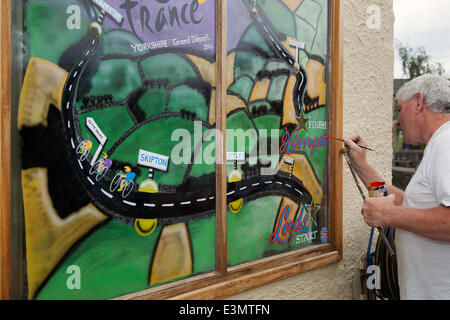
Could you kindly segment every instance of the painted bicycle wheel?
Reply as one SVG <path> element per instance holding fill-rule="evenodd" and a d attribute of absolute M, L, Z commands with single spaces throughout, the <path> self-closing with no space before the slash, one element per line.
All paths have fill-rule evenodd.
<path fill-rule="evenodd" d="M 90 150 L 86 147 L 85 147 L 80 157 L 80 161 L 82 161 L 86 160 L 86 159 L 88 155 Z"/>
<path fill-rule="evenodd" d="M 123 198 L 129 197 L 127 196 L 130 194 L 134 187 L 134 182 L 132 181 L 128 181 L 130 182 L 127 182 L 122 192 L 122 194 Z"/>
<path fill-rule="evenodd" d="M 96 177 L 96 181 L 100 181 L 106 174 L 108 170 L 108 167 L 102 166 L 101 170 L 97 173 Z"/>
<path fill-rule="evenodd" d="M 78 154 L 82 154 L 84 151 L 85 146 L 86 148 L 86 141 L 82 141 L 77 147 L 76 152 Z"/>
<path fill-rule="evenodd" d="M 121 182 L 122 178 L 120 174 L 117 174 L 113 179 L 110 185 L 110 191 L 113 192 L 117 190 Z"/>
<path fill-rule="evenodd" d="M 95 165 L 91 167 L 89 171 L 90 176 L 91 175 L 97 172 L 98 174 L 98 170 L 101 164 L 100 161 L 98 161 L 94 164 Z"/>

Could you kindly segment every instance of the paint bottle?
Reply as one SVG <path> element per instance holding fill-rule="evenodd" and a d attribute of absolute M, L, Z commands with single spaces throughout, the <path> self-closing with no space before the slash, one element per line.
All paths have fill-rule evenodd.
<path fill-rule="evenodd" d="M 373 182 L 368 185 L 367 186 L 369 197 L 383 197 L 388 196 L 388 189 L 386 184 L 384 183 L 386 182 Z"/>

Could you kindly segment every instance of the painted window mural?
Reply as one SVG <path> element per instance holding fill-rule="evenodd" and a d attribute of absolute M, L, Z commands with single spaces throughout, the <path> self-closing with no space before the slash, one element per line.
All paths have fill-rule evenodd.
<path fill-rule="evenodd" d="M 291 250 L 299 249 L 312 244 L 326 242 L 327 229 L 326 212 L 326 202 L 323 195 L 327 180 L 327 92 L 326 88 L 327 34 L 327 1 L 292 0 L 252 1 L 228 1 L 228 17 L 234 21 L 228 24 L 227 89 L 226 103 L 227 121 L 227 152 L 238 155 L 228 165 L 228 181 L 249 181 L 238 188 L 247 192 L 247 196 L 231 202 L 228 207 L 233 214 L 227 215 L 228 228 L 227 249 L 229 265 L 235 265 Z"/>
<path fill-rule="evenodd" d="M 216 2 L 212 0 L 21 0 L 24 78 L 18 106 L 17 123 L 21 138 L 22 178 L 26 249 L 26 286 L 28 299 L 107 299 L 147 289 L 216 270 L 216 183 L 227 184 L 227 265 L 232 266 L 327 242 L 328 113 L 327 102 L 328 40 L 328 0 L 228 0 L 225 93 L 227 181 L 216 181 L 216 143 L 221 132 L 216 129 Z"/>
<path fill-rule="evenodd" d="M 202 135 L 214 126 L 214 69 L 208 68 L 215 62 L 215 1 L 176 0 L 166 1 L 123 1 L 29 0 L 24 3 L 24 40 L 30 54 L 21 97 L 18 124 L 23 140 L 23 169 L 22 178 L 25 212 L 28 283 L 29 298 L 43 299 L 52 298 L 110 298 L 215 269 L 215 166 L 196 163 L 197 151 L 202 146 Z M 179 142 L 171 136 L 176 129 L 189 137 L 185 163 L 171 155 Z M 71 286 L 67 271 L 70 266 L 78 266 L 80 273 L 80 290 L 67 290 Z"/>

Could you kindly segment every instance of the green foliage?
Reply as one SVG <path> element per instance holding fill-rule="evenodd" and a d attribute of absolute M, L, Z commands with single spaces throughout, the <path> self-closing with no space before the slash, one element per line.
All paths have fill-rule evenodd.
<path fill-rule="evenodd" d="M 427 52 L 424 46 L 420 46 L 416 48 L 412 48 L 399 42 L 398 45 L 398 53 L 401 59 L 402 63 L 403 72 L 409 79 L 413 79 L 421 75 L 430 73 L 437 74 L 442 76 L 446 72 L 441 62 L 433 62 L 430 55 Z"/>

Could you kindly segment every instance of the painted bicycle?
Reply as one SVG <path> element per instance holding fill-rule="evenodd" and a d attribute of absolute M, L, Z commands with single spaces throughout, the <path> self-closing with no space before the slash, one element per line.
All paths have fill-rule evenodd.
<path fill-rule="evenodd" d="M 77 145 L 76 152 L 79 156 L 79 160 L 82 161 L 86 160 L 87 157 L 89 153 L 92 148 L 92 143 L 89 138 L 85 138 L 78 146 Z"/>
<path fill-rule="evenodd" d="M 125 198 L 129 195 L 134 188 L 135 183 L 134 182 L 135 176 L 136 178 L 136 173 L 132 172 L 130 167 L 126 166 L 125 166 L 123 171 L 121 171 L 117 174 L 115 176 L 111 182 L 110 189 L 111 192 L 120 191 L 122 192 L 122 197 Z"/>
<path fill-rule="evenodd" d="M 100 181 L 105 175 L 109 169 L 112 165 L 112 161 L 109 159 L 107 154 L 103 152 L 102 159 L 99 160 L 95 162 L 95 163 L 91 168 L 89 172 L 89 174 L 96 174 L 96 181 Z"/>

